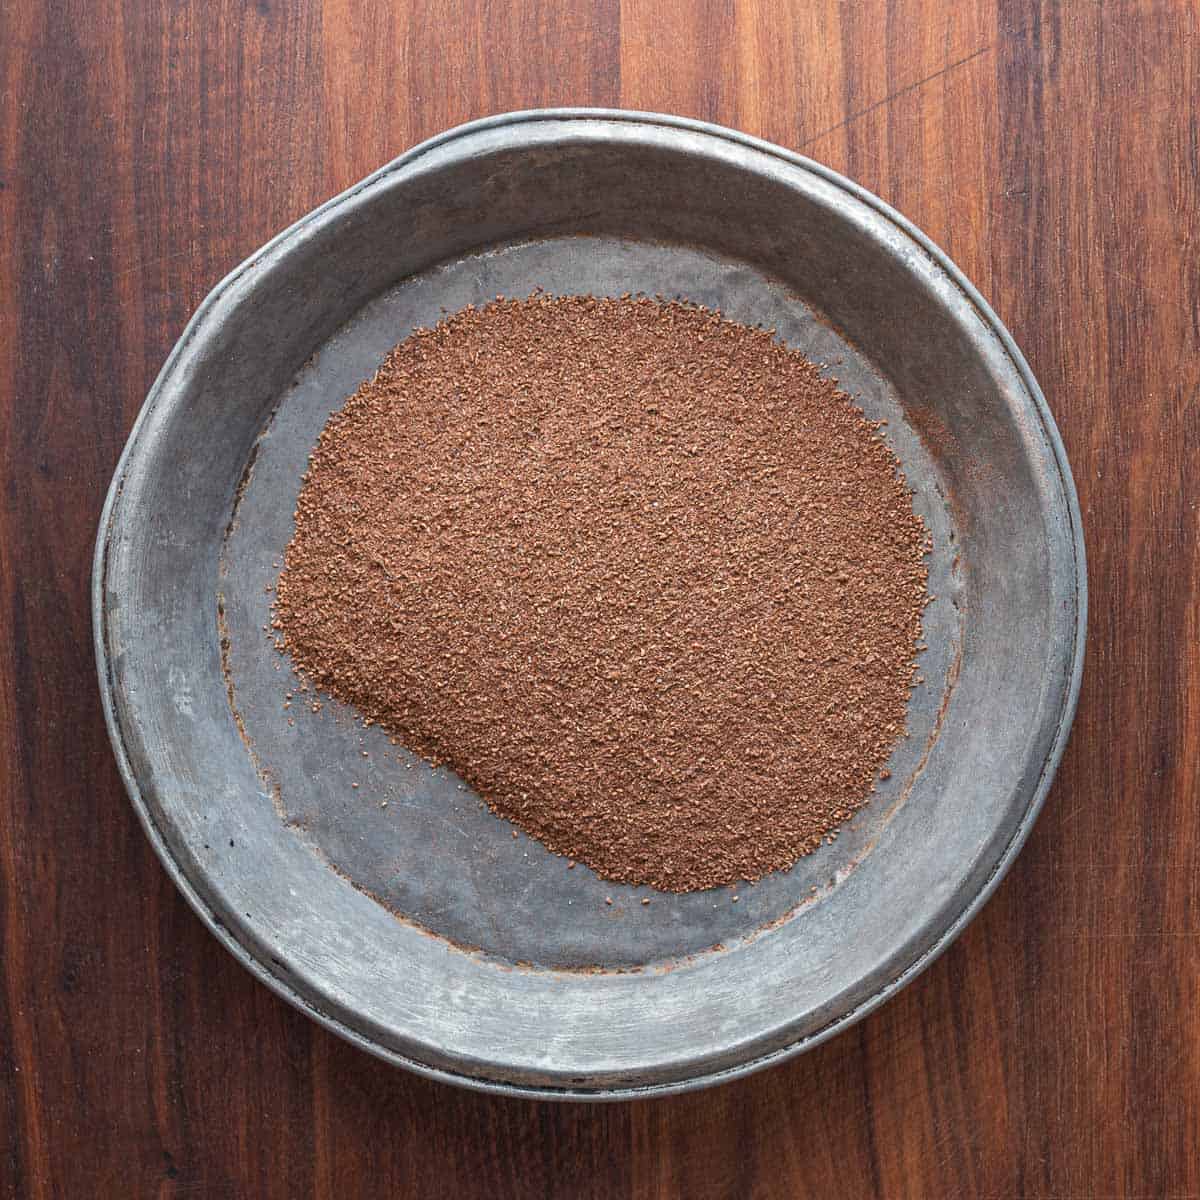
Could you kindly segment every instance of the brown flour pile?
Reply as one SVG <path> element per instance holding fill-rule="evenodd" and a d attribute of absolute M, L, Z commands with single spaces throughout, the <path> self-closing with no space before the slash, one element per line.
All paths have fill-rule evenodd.
<path fill-rule="evenodd" d="M 409 338 L 327 424 L 311 459 L 277 591 L 275 628 L 297 665 L 317 686 L 350 703 L 431 760 L 450 763 L 500 813 L 549 846 L 612 879 L 683 892 L 751 878 L 792 865 L 863 804 L 904 727 L 925 592 L 928 539 L 893 457 L 872 424 L 800 354 L 705 309 L 646 300 L 538 297 L 468 309 Z"/>

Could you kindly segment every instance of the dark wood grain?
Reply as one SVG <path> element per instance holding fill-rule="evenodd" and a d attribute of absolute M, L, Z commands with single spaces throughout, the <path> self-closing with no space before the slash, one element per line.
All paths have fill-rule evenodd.
<path fill-rule="evenodd" d="M 241 1196 L 720 1197 L 1200 1197 L 1200 91 L 1200 12 L 1184 1 L 813 0 L 495 0 L 31 1 L 0 6 L 0 1194 L 18 1197 Z M 108 747 L 93 680 L 87 589 L 93 531 L 112 468 L 149 383 L 194 306 L 224 272 L 277 230 L 421 137 L 487 112 L 562 103 L 611 104 L 699 115 L 802 149 L 881 193 L 947 248 L 1007 320 L 1044 386 L 1070 452 L 1088 533 L 1092 598 L 1088 668 L 1074 735 L 1043 818 L 1001 890 L 956 945 L 908 990 L 852 1031 L 796 1061 L 742 1082 L 683 1098 L 609 1106 L 559 1106 L 476 1097 L 393 1071 L 327 1035 L 252 981 L 199 925 L 160 870 L 124 798 Z"/>

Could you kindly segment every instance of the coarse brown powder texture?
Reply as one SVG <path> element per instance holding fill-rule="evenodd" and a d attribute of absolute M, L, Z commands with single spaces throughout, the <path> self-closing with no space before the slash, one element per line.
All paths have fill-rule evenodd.
<path fill-rule="evenodd" d="M 760 877 L 813 850 L 864 803 L 905 726 L 926 594 L 928 537 L 894 457 L 874 424 L 803 355 L 703 307 L 644 299 L 540 296 L 470 308 L 408 338 L 328 422 L 312 455 L 277 591 L 274 628 L 297 666 L 313 683 L 392 731 L 411 749 L 457 770 L 495 810 L 553 849 L 613 880 L 683 892 Z"/>

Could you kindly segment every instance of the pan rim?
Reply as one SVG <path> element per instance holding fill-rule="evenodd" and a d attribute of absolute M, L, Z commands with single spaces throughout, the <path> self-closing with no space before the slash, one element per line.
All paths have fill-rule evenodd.
<path fill-rule="evenodd" d="M 498 114 L 460 125 L 422 142 L 315 209 L 276 236 L 219 281 L 193 314 L 152 385 L 120 458 L 101 513 L 92 574 L 93 637 L 104 715 L 124 786 L 147 835 L 166 871 L 198 916 L 247 970 L 288 1002 L 342 1038 L 380 1058 L 431 1078 L 490 1093 L 545 1099 L 614 1100 L 679 1093 L 738 1078 L 811 1049 L 866 1016 L 932 964 L 985 905 L 1016 858 L 1042 808 L 1066 744 L 1077 707 L 1085 655 L 1087 602 L 1086 556 L 1078 498 L 1061 437 L 1041 389 L 1011 335 L 984 298 L 940 248 L 891 206 L 830 168 L 764 140 L 708 122 L 662 114 L 603 108 L 548 108 Z M 185 873 L 150 811 L 131 765 L 117 715 L 107 635 L 106 586 L 108 555 L 117 501 L 129 471 L 140 453 L 142 436 L 178 362 L 224 294 L 268 256 L 327 220 L 356 196 L 445 144 L 486 131 L 535 123 L 572 121 L 618 123 L 687 131 L 759 151 L 832 184 L 877 213 L 926 253 L 967 301 L 1009 358 L 1038 416 L 1057 469 L 1066 506 L 1074 570 L 1075 617 L 1069 677 L 1052 742 L 1023 816 L 985 881 L 961 911 L 923 953 L 852 1008 L 794 1042 L 730 1067 L 668 1082 L 596 1088 L 555 1088 L 493 1080 L 428 1065 L 367 1037 L 337 1017 L 324 1012 L 261 961 L 233 933 Z"/>

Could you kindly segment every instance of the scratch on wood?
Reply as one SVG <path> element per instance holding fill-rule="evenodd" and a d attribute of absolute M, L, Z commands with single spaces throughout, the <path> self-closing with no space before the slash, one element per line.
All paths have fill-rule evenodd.
<path fill-rule="evenodd" d="M 894 91 L 882 99 L 867 106 L 853 113 L 840 122 L 813 135 L 800 143 L 798 149 L 802 150 L 830 134 L 840 130 L 872 112 L 889 105 L 899 98 L 914 91 L 985 54 L 993 48 L 994 43 L 990 43 L 977 49 L 970 54 L 943 67 L 933 73 Z"/>

